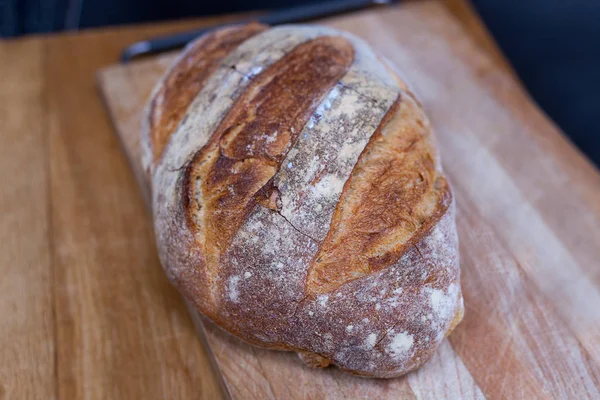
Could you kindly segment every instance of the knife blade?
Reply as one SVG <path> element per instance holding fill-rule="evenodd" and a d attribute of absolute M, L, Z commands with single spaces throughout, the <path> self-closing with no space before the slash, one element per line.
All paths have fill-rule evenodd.
<path fill-rule="evenodd" d="M 304 5 L 278 10 L 261 17 L 239 21 L 234 24 L 243 24 L 255 21 L 263 24 L 272 26 L 290 23 L 300 22 L 313 19 L 355 11 L 377 5 L 394 3 L 398 0 L 335 0 L 313 4 Z M 188 43 L 201 35 L 222 25 L 218 25 L 205 28 L 152 38 L 135 43 L 126 48 L 121 55 L 121 62 L 125 63 L 139 56 L 159 53 L 183 47 Z"/>

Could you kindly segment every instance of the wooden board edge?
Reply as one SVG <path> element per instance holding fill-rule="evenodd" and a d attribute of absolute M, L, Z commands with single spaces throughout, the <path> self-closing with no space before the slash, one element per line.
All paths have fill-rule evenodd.
<path fill-rule="evenodd" d="M 131 172 L 134 176 L 135 180 L 148 210 L 151 215 L 151 202 L 150 193 L 141 175 L 136 172 L 139 166 L 134 164 L 133 160 L 129 157 L 125 156 L 129 152 L 121 139 L 122 133 L 119 133 L 120 127 L 115 123 L 118 119 L 109 103 L 108 95 L 103 88 L 107 87 L 103 84 L 106 79 L 106 76 L 111 73 L 112 70 L 122 66 L 117 64 L 98 70 L 95 76 L 96 89 L 97 89 L 104 107 L 109 115 L 110 123 L 113 127 L 113 131 L 117 136 L 120 150 L 127 160 Z"/>
<path fill-rule="evenodd" d="M 233 399 L 230 391 L 225 381 L 221 368 L 220 368 L 215 355 L 210 345 L 203 319 L 201 315 L 193 306 L 190 302 L 184 299 L 187 308 L 193 323 L 199 335 L 208 357 L 210 364 L 214 371 L 220 387 L 225 398 L 229 400 Z"/>
<path fill-rule="evenodd" d="M 133 160 L 125 155 L 128 153 L 125 145 L 121 139 L 122 133 L 119 132 L 119 127 L 115 122 L 117 119 L 113 112 L 109 102 L 108 95 L 103 88 L 107 87 L 103 83 L 107 76 L 115 67 L 123 67 L 120 65 L 112 65 L 97 71 L 95 76 L 96 88 L 98 91 L 102 102 L 109 115 L 110 122 L 113 127 L 113 131 L 117 137 L 121 152 L 126 159 L 132 173 L 142 196 L 145 206 L 151 218 L 151 202 L 150 193 L 144 180 L 143 176 L 135 172 L 139 166 L 133 164 Z M 201 316 L 187 300 L 182 297 L 193 325 L 198 333 L 202 344 L 204 348 L 210 365 L 223 395 L 227 400 L 231 400 L 232 396 L 226 383 L 221 369 L 214 353 L 209 343 L 204 323 Z"/>

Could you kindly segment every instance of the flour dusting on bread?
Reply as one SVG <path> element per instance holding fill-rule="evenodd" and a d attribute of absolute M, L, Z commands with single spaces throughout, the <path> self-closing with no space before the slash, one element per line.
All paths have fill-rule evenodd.
<path fill-rule="evenodd" d="M 420 104 L 396 74 L 363 41 L 349 34 L 324 27 L 286 25 L 269 29 L 251 25 L 192 44 L 171 70 L 187 74 L 185 80 L 164 79 L 154 92 L 143 138 L 145 151 L 154 151 L 148 169 L 152 182 L 153 211 L 159 254 L 168 276 L 197 309 L 227 331 L 257 346 L 297 352 L 302 360 L 314 367 L 336 366 L 357 375 L 382 378 L 399 376 L 424 364 L 460 320 L 463 310 L 453 196 L 442 170 L 431 127 Z M 210 71 L 201 77 L 184 62 L 201 58 L 201 51 L 211 55 Z M 183 82 L 198 82 L 197 90 L 180 97 L 187 103 L 174 106 L 179 91 L 187 90 Z M 231 36 L 244 39 L 221 46 L 218 41 Z M 166 123 L 162 116 L 174 116 Z"/>

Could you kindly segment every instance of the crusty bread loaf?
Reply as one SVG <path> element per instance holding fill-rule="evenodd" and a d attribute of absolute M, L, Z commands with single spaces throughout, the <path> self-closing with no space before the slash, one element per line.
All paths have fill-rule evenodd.
<path fill-rule="evenodd" d="M 257 346 L 296 351 L 309 365 L 323 367 L 332 364 L 361 376 L 390 377 L 401 375 L 423 364 L 461 319 L 463 311 L 452 191 L 442 172 L 430 126 L 423 109 L 399 77 L 375 55 L 366 44 L 354 36 L 325 27 L 287 26 L 271 28 L 255 24 L 218 30 L 191 43 L 154 91 L 145 116 L 143 137 L 144 163 L 151 179 L 154 220 L 160 258 L 170 279 L 198 310 L 227 331 Z"/>

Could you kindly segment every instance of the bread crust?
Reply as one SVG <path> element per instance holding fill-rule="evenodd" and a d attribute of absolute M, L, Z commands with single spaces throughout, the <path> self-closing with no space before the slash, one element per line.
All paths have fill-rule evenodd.
<path fill-rule="evenodd" d="M 371 377 L 396 377 L 416 368 L 429 359 L 443 338 L 461 321 L 463 310 L 454 205 L 451 187 L 443 175 L 430 125 L 422 108 L 407 87 L 359 38 L 327 28 L 288 26 L 269 29 L 253 36 L 231 51 L 214 70 L 187 109 L 161 156 L 152 164 L 153 211 L 159 254 L 168 277 L 194 306 L 223 329 L 255 345 L 273 349 L 296 351 L 310 366 L 323 367 L 332 364 L 354 374 Z M 163 90 L 178 91 L 177 84 Z"/>
<path fill-rule="evenodd" d="M 160 158 L 172 134 L 179 124 L 189 106 L 208 78 L 227 55 L 241 43 L 250 37 L 265 30 L 267 26 L 255 23 L 242 26 L 232 26 L 209 32 L 191 43 L 184 49 L 160 82 L 154 89 L 144 113 L 142 135 L 142 161 L 144 169 L 149 176 L 153 166 Z"/>

